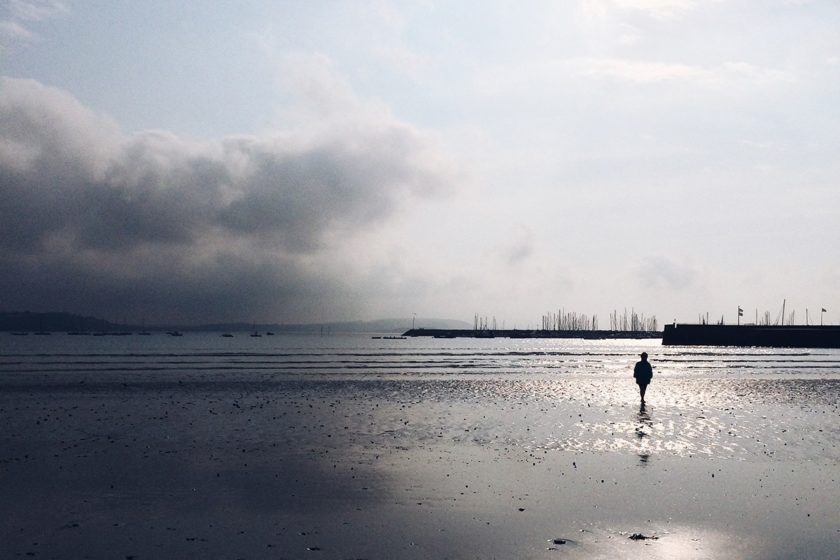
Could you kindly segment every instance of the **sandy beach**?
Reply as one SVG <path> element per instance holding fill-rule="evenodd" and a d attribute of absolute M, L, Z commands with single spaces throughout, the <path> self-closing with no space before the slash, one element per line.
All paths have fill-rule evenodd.
<path fill-rule="evenodd" d="M 840 558 L 840 432 L 837 427 L 840 381 L 832 369 L 820 376 L 780 375 L 711 379 L 664 371 L 650 388 L 646 410 L 640 410 L 635 385 L 624 370 L 600 376 L 533 373 L 473 375 L 394 375 L 336 374 L 313 376 L 247 371 L 218 376 L 191 371 L 16 373 L 8 366 L 0 378 L 0 491 L 2 558 L 385 558 L 826 558 Z"/>

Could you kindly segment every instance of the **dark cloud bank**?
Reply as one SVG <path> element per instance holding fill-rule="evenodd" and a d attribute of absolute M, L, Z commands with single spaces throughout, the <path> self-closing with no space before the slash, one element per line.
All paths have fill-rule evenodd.
<path fill-rule="evenodd" d="M 420 134 L 389 116 L 370 114 L 349 126 L 323 127 L 318 134 L 281 133 L 257 137 L 233 137 L 207 142 L 189 141 L 164 131 L 125 135 L 113 121 L 84 107 L 70 95 L 29 80 L 1 78 L 0 93 L 0 310 L 62 310 L 99 315 L 107 318 L 158 321 L 195 321 L 258 320 L 298 321 L 327 319 L 318 312 L 326 303 L 337 317 L 360 312 L 363 302 L 345 296 L 353 270 L 337 272 L 329 266 L 328 253 L 335 254 L 357 232 L 380 226 L 406 199 L 440 191 L 448 182 L 444 165 Z"/>

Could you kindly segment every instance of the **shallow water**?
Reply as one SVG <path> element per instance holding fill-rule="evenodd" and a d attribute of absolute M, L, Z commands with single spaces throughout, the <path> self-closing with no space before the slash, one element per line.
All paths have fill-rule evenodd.
<path fill-rule="evenodd" d="M 0 334 L 0 385 L 6 392 L 61 386 L 68 391 L 109 390 L 123 383 L 127 387 L 165 388 L 173 383 L 222 393 L 265 389 L 277 394 L 316 394 L 323 399 L 362 399 L 383 404 L 375 422 L 392 437 L 418 443 L 457 431 L 474 444 L 501 441 L 524 448 L 616 452 L 685 457 L 696 454 L 732 458 L 840 459 L 840 431 L 836 428 L 840 404 L 840 350 L 727 348 L 660 346 L 656 340 L 589 341 L 585 340 L 437 339 L 423 338 L 400 340 L 374 339 L 367 336 L 275 336 L 222 338 L 216 334 L 187 334 L 183 336 L 84 337 L 63 335 L 18 337 Z M 630 375 L 639 352 L 648 351 L 655 369 L 645 411 L 639 411 L 637 390 Z M 488 409 L 477 425 L 451 417 L 455 405 Z M 400 419 L 410 413 L 412 422 L 402 425 Z"/>
<path fill-rule="evenodd" d="M 558 553 L 570 558 L 835 558 L 840 544 L 840 518 L 835 505 L 840 499 L 840 351 L 660 347 L 656 341 L 370 339 L 362 336 L 232 338 L 187 333 L 182 337 L 0 336 L 0 474 L 2 539 L 17 556 L 32 553 L 45 557 L 178 557 L 259 558 L 278 550 L 282 557 L 365 558 L 556 558 Z M 646 408 L 641 411 L 631 369 L 640 351 L 648 351 L 655 368 Z M 626 538 L 635 531 L 661 538 L 635 542 Z M 559 550 L 549 542 L 557 536 L 568 541 Z"/>
<path fill-rule="evenodd" d="M 567 339 L 450 339 L 412 338 L 401 340 L 384 340 L 361 336 L 264 336 L 256 339 L 246 335 L 224 338 L 214 334 L 187 334 L 181 338 L 162 335 L 117 337 L 72 336 L 61 334 L 46 336 L 14 336 L 0 332 L 0 373 L 79 372 L 123 373 L 140 372 L 225 374 L 242 372 L 272 375 L 343 375 L 374 374 L 427 376 L 440 375 L 540 374 L 570 376 L 623 377 L 642 351 L 650 352 L 656 376 L 677 377 L 741 377 L 745 378 L 791 376 L 838 378 L 840 374 L 840 349 L 776 349 L 689 347 L 661 346 L 658 340 L 595 341 Z"/>

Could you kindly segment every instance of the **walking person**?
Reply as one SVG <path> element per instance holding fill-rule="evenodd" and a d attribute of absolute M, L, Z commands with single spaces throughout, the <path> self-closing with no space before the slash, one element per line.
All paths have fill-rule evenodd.
<path fill-rule="evenodd" d="M 640 354 L 641 360 L 635 364 L 634 371 L 634 378 L 639 387 L 642 408 L 645 404 L 645 395 L 647 387 L 652 378 L 652 367 L 648 360 L 648 356 L 646 352 Z"/>

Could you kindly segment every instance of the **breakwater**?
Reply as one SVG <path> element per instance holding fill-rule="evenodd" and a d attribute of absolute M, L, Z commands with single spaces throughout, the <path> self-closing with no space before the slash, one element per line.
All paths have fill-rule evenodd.
<path fill-rule="evenodd" d="M 672 324 L 665 326 L 662 336 L 663 345 L 747 346 L 768 347 L 823 348 L 840 348 L 840 326 L 813 326 L 797 325 L 783 326 L 761 325 L 724 325 Z"/>
<path fill-rule="evenodd" d="M 662 338 L 662 333 L 658 331 L 593 330 L 538 330 L 516 329 L 489 329 L 485 330 L 469 329 L 433 329 L 417 328 L 406 331 L 402 336 L 445 338 L 568 338 L 601 340 L 610 339 L 641 339 Z"/>

